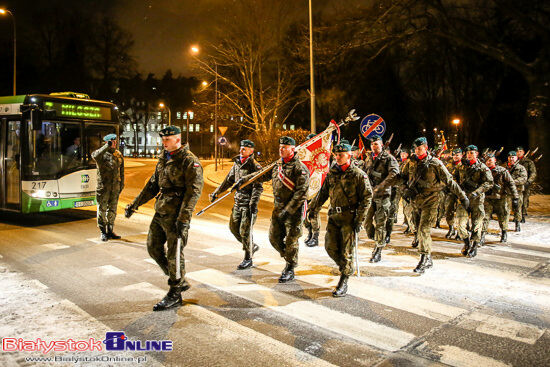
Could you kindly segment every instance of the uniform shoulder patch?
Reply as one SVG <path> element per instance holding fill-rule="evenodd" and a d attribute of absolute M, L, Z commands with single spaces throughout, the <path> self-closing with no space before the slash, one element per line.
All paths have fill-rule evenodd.
<path fill-rule="evenodd" d="M 261 169 L 262 168 L 261 165 L 257 164 L 256 167 L 257 169 Z"/>
<path fill-rule="evenodd" d="M 193 164 L 194 167 L 198 167 L 201 165 L 199 163 L 195 162 Z"/>

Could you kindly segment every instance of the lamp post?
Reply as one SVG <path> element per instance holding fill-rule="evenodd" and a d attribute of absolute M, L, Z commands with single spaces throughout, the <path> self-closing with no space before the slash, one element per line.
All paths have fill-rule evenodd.
<path fill-rule="evenodd" d="M 312 17 L 312 0 L 309 0 L 309 40 L 310 62 L 310 91 L 311 97 L 310 104 L 311 102 L 310 114 L 311 124 L 310 128 L 312 133 L 316 133 L 315 105 L 315 93 L 314 74 L 313 51 L 313 33 L 312 28 L 313 30 Z"/>
<path fill-rule="evenodd" d="M 11 11 L 6 9 L 0 9 L 0 14 L 3 15 L 8 14 L 11 16 L 13 25 L 13 94 L 15 97 L 16 93 L 16 22 L 15 17 Z"/>
<path fill-rule="evenodd" d="M 171 111 L 169 107 L 164 103 L 160 102 L 162 103 L 159 103 L 159 107 L 168 111 L 168 124 L 170 127 L 171 123 Z"/>
<path fill-rule="evenodd" d="M 458 132 L 460 121 L 461 123 L 460 119 L 457 118 L 452 120 L 453 125 L 455 125 L 455 146 L 458 146 Z"/>
<path fill-rule="evenodd" d="M 218 163 L 218 140 L 217 135 L 218 127 L 218 66 L 216 61 L 215 64 L 215 102 L 214 125 L 214 149 L 215 167 L 215 171 L 217 171 Z M 190 50 L 193 55 L 197 55 L 200 51 L 198 46 L 191 46 Z M 205 82 L 202 83 L 205 85 Z"/>

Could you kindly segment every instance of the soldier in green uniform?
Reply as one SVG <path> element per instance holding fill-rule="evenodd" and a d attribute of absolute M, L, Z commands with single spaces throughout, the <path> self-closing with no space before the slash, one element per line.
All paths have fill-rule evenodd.
<path fill-rule="evenodd" d="M 456 213 L 457 219 L 457 226 L 458 236 L 463 240 L 465 245 L 462 250 L 462 255 L 470 257 L 475 257 L 477 253 L 477 249 L 480 244 L 483 225 L 483 220 L 485 216 L 484 207 L 485 192 L 492 188 L 493 184 L 493 177 L 488 167 L 477 159 L 479 152 L 477 146 L 473 145 L 469 145 L 466 149 L 466 158 L 463 162 L 462 166 L 457 167 L 454 173 L 455 179 L 463 190 L 467 193 L 470 204 L 470 209 L 469 211 L 463 207 L 459 206 Z M 466 227 L 470 216 L 472 225 L 469 233 Z"/>
<path fill-rule="evenodd" d="M 325 202 L 330 196 L 330 209 L 328 215 L 327 229 L 325 239 L 325 248 L 328 254 L 338 266 L 341 274 L 339 282 L 333 293 L 333 297 L 344 297 L 347 292 L 347 279 L 354 273 L 353 258 L 356 235 L 359 232 L 372 197 L 372 191 L 368 177 L 365 173 L 351 164 L 351 147 L 347 144 L 340 144 L 335 147 L 336 161 L 331 168 L 318 194 L 312 201 L 310 215 L 318 213 Z"/>
<path fill-rule="evenodd" d="M 279 139 L 279 153 L 281 158 L 273 168 L 257 179 L 260 183 L 272 180 L 274 204 L 269 231 L 269 239 L 271 244 L 286 261 L 286 265 L 279 279 L 279 283 L 285 283 L 295 278 L 294 270 L 298 263 L 298 251 L 299 247 L 298 240 L 301 235 L 302 223 L 304 212 L 304 206 L 306 199 L 310 176 L 308 168 L 299 159 L 295 151 L 296 142 L 292 137 L 284 136 Z M 252 174 L 240 179 L 236 184 L 237 189 L 243 183 L 249 180 L 254 175 Z"/>
<path fill-rule="evenodd" d="M 374 239 L 375 245 L 370 262 L 380 262 L 382 251 L 386 244 L 386 222 L 389 215 L 391 204 L 391 186 L 394 180 L 399 173 L 399 166 L 396 159 L 383 149 L 383 142 L 380 136 L 375 135 L 371 139 L 371 147 L 372 153 L 368 155 L 365 164 L 366 173 L 369 177 L 371 185 L 373 188 L 373 197 L 371 205 L 368 210 L 365 222 L 365 226 L 367 234 L 370 239 Z"/>
<path fill-rule="evenodd" d="M 315 216 L 309 215 L 310 208 L 309 210 L 310 204 L 312 199 L 307 201 L 307 211 L 306 216 L 304 220 L 304 225 L 308 232 L 307 237 L 305 241 L 306 246 L 311 247 L 318 246 L 318 242 L 320 230 L 321 223 L 320 222 L 320 214 L 318 211 Z M 312 133 L 307 136 L 306 140 L 309 140 L 317 135 Z"/>
<path fill-rule="evenodd" d="M 454 180 L 451 175 L 440 160 L 432 156 L 428 152 L 427 141 L 425 137 L 419 137 L 414 142 L 415 154 L 408 164 L 403 166 L 400 174 L 400 178 L 406 185 L 403 195 L 404 200 L 408 201 L 414 206 L 417 226 L 417 237 L 420 248 L 421 258 L 414 272 L 424 274 L 425 270 L 433 266 L 431 255 L 431 230 L 437 218 L 437 212 L 439 193 L 444 187 L 448 187 L 449 190 L 459 198 L 463 206 L 467 208 L 469 205 L 469 201 L 466 195 Z"/>
<path fill-rule="evenodd" d="M 97 169 L 97 182 L 96 195 L 98 207 L 97 210 L 97 224 L 101 233 L 101 240 L 106 241 L 109 239 L 121 239 L 113 230 L 116 217 L 118 200 L 120 193 L 124 187 L 124 160 L 122 154 L 117 148 L 117 138 L 116 134 L 108 134 L 103 138 L 105 145 L 93 152 L 91 156 L 96 161 Z"/>
<path fill-rule="evenodd" d="M 503 167 L 497 165 L 495 155 L 490 153 L 486 155 L 486 165 L 490 170 L 493 177 L 493 186 L 486 194 L 484 206 L 485 216 L 483 223 L 482 243 L 484 243 L 486 232 L 487 234 L 488 225 L 493 213 L 497 215 L 498 222 L 501 230 L 501 237 L 500 242 L 507 242 L 507 234 L 509 214 L 507 199 L 507 195 L 512 196 L 512 205 L 517 209 L 519 203 L 518 198 L 518 192 L 513 179 L 509 172 Z"/>
<path fill-rule="evenodd" d="M 508 159 L 507 168 L 511 175 L 513 179 L 517 189 L 518 193 L 518 204 L 515 208 L 512 204 L 512 198 L 508 195 L 508 209 L 512 208 L 514 212 L 515 232 L 521 232 L 520 222 L 522 218 L 522 213 L 524 194 L 524 190 L 525 186 L 528 181 L 528 174 L 527 170 L 518 160 L 517 156 L 517 152 L 511 150 L 508 155 Z"/>
<path fill-rule="evenodd" d="M 361 152 L 357 146 L 353 146 L 351 147 L 352 157 L 352 165 L 364 171 L 366 170 L 365 163 L 361 158 Z"/>
<path fill-rule="evenodd" d="M 391 204 L 389 213 L 388 218 L 386 222 L 386 233 L 385 240 L 386 244 L 390 242 L 391 236 L 393 229 L 394 225 L 397 221 L 397 219 L 399 208 L 399 203 L 401 199 L 403 191 L 403 184 L 399 183 L 392 186 L 392 189 L 390 199 Z M 400 155 L 398 159 L 398 166 L 400 170 L 403 165 L 408 161 L 409 154 L 408 150 L 404 148 L 400 151 Z M 410 229 L 407 216 L 405 213 L 405 207 L 404 210 L 404 222 L 407 227 L 405 233 L 409 233 Z"/>
<path fill-rule="evenodd" d="M 527 210 L 529 206 L 530 189 L 536 178 L 537 174 L 536 167 L 534 161 L 529 158 L 525 156 L 525 151 L 523 147 L 519 146 L 516 150 L 518 161 L 521 165 L 525 167 L 527 172 L 527 181 L 524 186 L 523 197 L 521 203 L 521 208 L 522 214 L 521 223 L 525 223 L 525 218 L 527 215 Z"/>
<path fill-rule="evenodd" d="M 258 250 L 258 246 L 253 244 L 252 233 L 252 228 L 256 220 L 258 209 L 258 205 L 263 188 L 261 182 L 255 182 L 243 188 L 235 191 L 234 200 L 234 204 L 229 223 L 229 227 L 232 233 L 238 241 L 242 243 L 243 249 L 245 253 L 243 261 L 238 265 L 237 269 L 241 270 L 253 267 L 252 254 Z M 222 183 L 213 193 L 209 195 L 211 202 L 215 201 L 218 195 L 231 187 L 242 177 L 261 170 L 261 165 L 255 160 L 253 155 L 255 144 L 250 140 L 242 140 L 240 143 L 240 155 L 234 159 L 234 164 Z"/>
<path fill-rule="evenodd" d="M 457 208 L 457 197 L 453 194 L 447 191 L 445 202 L 445 216 L 449 229 L 445 237 L 449 239 L 456 238 L 458 234 L 455 223 L 455 216 Z M 454 172 L 462 165 L 463 153 L 461 148 L 455 148 L 452 152 L 452 158 L 450 162 L 445 165 L 448 171 L 454 176 Z"/>
<path fill-rule="evenodd" d="M 147 249 L 149 254 L 168 277 L 169 292 L 162 300 L 153 307 L 153 311 L 159 311 L 174 307 L 182 304 L 181 292 L 187 290 L 190 286 L 185 277 L 185 270 L 184 247 L 186 246 L 192 213 L 201 194 L 204 182 L 202 167 L 197 157 L 181 144 L 181 130 L 175 126 L 169 126 L 159 132 L 162 139 L 164 150 L 160 156 L 153 174 L 141 192 L 126 209 L 126 217 L 130 217 L 138 207 L 156 197 L 155 214 L 150 225 L 147 241 Z M 164 250 L 167 243 L 167 251 Z"/>

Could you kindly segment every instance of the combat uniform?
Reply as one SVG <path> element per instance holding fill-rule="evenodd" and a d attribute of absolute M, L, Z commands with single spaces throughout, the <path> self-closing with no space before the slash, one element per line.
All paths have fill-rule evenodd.
<path fill-rule="evenodd" d="M 521 209 L 522 215 L 521 222 L 525 222 L 525 216 L 527 216 L 527 210 L 529 206 L 530 189 L 536 178 L 537 174 L 536 167 L 534 161 L 529 158 L 524 156 L 524 157 L 518 160 L 519 164 L 520 164 L 526 169 L 527 173 L 527 181 L 524 186 L 522 194 L 522 199 L 520 199 L 521 205 Z"/>
<path fill-rule="evenodd" d="M 234 196 L 234 204 L 229 223 L 229 227 L 232 233 L 238 241 L 242 243 L 245 258 L 239 266 L 239 269 L 245 269 L 252 266 L 252 254 L 257 250 L 257 246 L 253 245 L 252 234 L 252 228 L 256 220 L 258 203 L 264 186 L 259 182 L 255 182 L 245 187 L 237 189 Z M 211 198 L 215 199 L 218 194 L 223 192 L 230 188 L 244 176 L 260 171 L 262 167 L 251 155 L 243 160 L 240 156 L 235 157 L 234 164 L 226 177 L 219 187 L 212 193 Z M 253 143 L 248 140 L 243 140 L 240 145 L 253 147 Z"/>
<path fill-rule="evenodd" d="M 365 227 L 367 235 L 370 239 L 374 239 L 375 245 L 370 262 L 380 262 L 382 250 L 386 244 L 386 221 L 388 220 L 391 204 L 391 186 L 396 177 L 399 173 L 399 167 L 396 159 L 384 150 L 376 156 L 373 153 L 368 155 L 365 163 L 366 171 L 373 189 L 373 196 L 372 203 L 367 212 L 365 223 Z M 382 139 L 374 137 L 374 139 Z"/>
<path fill-rule="evenodd" d="M 113 232 L 114 224 L 116 218 L 118 201 L 119 196 L 124 187 L 124 160 L 120 151 L 110 145 L 110 140 L 116 140 L 116 134 L 108 134 L 104 139 L 107 143 L 103 146 L 90 154 L 97 164 L 97 179 L 96 198 L 98 206 L 97 211 L 97 224 L 101 232 L 101 239 L 106 242 L 109 238 L 116 239 L 121 238 Z"/>
<path fill-rule="evenodd" d="M 463 240 L 465 244 L 462 252 L 464 256 L 474 257 L 477 252 L 477 248 L 480 244 L 483 225 L 483 220 L 485 216 L 484 205 L 485 192 L 489 190 L 493 184 L 493 179 L 489 168 L 478 159 L 471 162 L 463 158 L 463 164 L 456 169 L 453 176 L 460 186 L 466 193 L 470 202 L 470 206 L 468 210 L 461 206 L 457 207 L 457 229 L 459 238 Z M 467 228 L 469 215 L 471 216 L 471 229 L 469 234 Z M 466 148 L 466 151 L 473 150 L 477 151 L 477 147 L 471 145 Z"/>
<path fill-rule="evenodd" d="M 347 288 L 347 278 L 353 274 L 353 255 L 356 237 L 356 233 L 363 222 L 372 197 L 372 191 L 368 177 L 364 172 L 348 163 L 348 165 L 341 166 L 337 164 L 333 164 L 319 192 L 312 202 L 311 209 L 312 213 L 318 213 L 325 202 L 330 196 L 330 206 L 325 241 L 325 248 L 328 254 L 338 266 L 341 274 L 341 280 L 333 294 L 338 297 L 345 295 Z M 340 144 L 335 147 L 335 152 L 346 152 L 352 148 L 345 144 Z"/>
<path fill-rule="evenodd" d="M 445 218 L 449 229 L 445 237 L 450 239 L 451 238 L 457 236 L 457 233 L 455 221 L 455 217 L 458 203 L 457 202 L 457 197 L 446 189 L 444 189 L 445 195 Z M 447 163 L 446 167 L 449 172 L 454 177 L 455 170 L 459 168 L 462 164 L 461 160 L 457 161 L 452 161 Z"/>
<path fill-rule="evenodd" d="M 487 233 L 488 225 L 493 213 L 497 214 L 497 218 L 501 231 L 501 242 L 506 242 L 509 217 L 509 213 L 507 199 L 507 195 L 510 195 L 517 203 L 519 195 L 513 179 L 509 172 L 504 167 L 496 166 L 493 168 L 489 168 L 493 177 L 493 186 L 486 194 L 484 206 L 485 216 L 483 223 L 483 237 Z"/>
<path fill-rule="evenodd" d="M 269 231 L 269 239 L 271 244 L 287 262 L 279 281 L 283 283 L 294 279 L 294 269 L 298 263 L 298 253 L 299 245 L 298 240 L 301 235 L 302 223 L 310 176 L 308 168 L 299 159 L 295 153 L 291 158 L 285 160 L 279 159 L 273 168 L 260 177 L 257 181 L 264 182 L 272 180 L 274 204 Z M 288 137 L 283 137 L 279 139 L 280 144 L 295 145 L 295 140 Z M 240 180 L 247 181 L 252 175 Z"/>
<path fill-rule="evenodd" d="M 432 266 L 431 253 L 431 230 L 437 218 L 437 213 L 439 194 L 442 189 L 446 187 L 463 202 L 465 206 L 468 206 L 468 200 L 465 194 L 439 159 L 427 154 L 423 157 L 412 156 L 409 163 L 403 166 L 400 175 L 401 179 L 406 183 L 406 188 L 403 194 L 404 199 L 410 201 L 414 208 L 415 212 L 417 228 L 417 236 L 421 257 L 420 261 L 414 271 L 422 274 L 426 269 Z M 425 138 L 419 138 L 414 141 L 415 146 L 426 145 L 427 143 Z"/>
<path fill-rule="evenodd" d="M 396 223 L 399 209 L 399 203 L 401 199 L 404 187 L 403 184 L 394 184 L 391 189 L 390 204 L 390 208 L 387 221 L 386 222 L 386 234 L 385 238 L 387 244 L 390 240 L 393 230 L 394 224 Z M 409 159 L 402 160 L 399 157 L 398 164 L 399 171 L 401 168 Z M 405 204 L 404 206 L 404 212 L 405 222 L 410 230 L 407 216 L 405 214 Z"/>
<path fill-rule="evenodd" d="M 170 291 L 167 297 L 178 298 L 181 304 L 181 291 L 188 289 L 189 285 L 185 278 L 185 269 L 184 248 L 187 243 L 189 226 L 195 206 L 201 194 L 203 186 L 203 171 L 199 160 L 185 145 L 172 152 L 163 151 L 159 158 L 155 171 L 141 192 L 128 207 L 132 212 L 153 198 L 156 198 L 155 207 L 155 213 L 151 222 L 147 239 L 147 249 L 149 254 L 169 278 Z M 160 131 L 161 136 L 177 135 L 181 132 L 178 127 L 170 126 Z M 153 310 L 164 310 L 163 300 Z M 165 242 L 168 246 L 165 252 Z"/>
<path fill-rule="evenodd" d="M 528 179 L 528 174 L 526 169 L 519 161 L 512 165 L 507 162 L 506 168 L 510 173 L 513 179 L 517 189 L 518 193 L 518 204 L 517 208 L 512 208 L 511 201 L 513 200 L 510 196 L 507 198 L 508 202 L 508 210 L 514 209 L 514 221 L 516 226 L 516 230 L 518 233 L 521 229 L 519 224 L 522 218 L 522 214 L 523 202 L 525 196 L 524 193 L 525 184 L 527 183 Z"/>
<path fill-rule="evenodd" d="M 320 214 L 321 213 L 317 212 L 313 215 L 309 215 L 310 206 L 312 199 L 307 200 L 307 212 L 304 221 L 304 227 L 307 229 L 308 233 L 306 240 L 303 242 L 309 247 L 313 247 L 318 246 L 319 235 L 320 231 L 321 223 L 320 218 Z M 307 136 L 305 140 L 309 140 L 317 135 L 312 133 Z"/>

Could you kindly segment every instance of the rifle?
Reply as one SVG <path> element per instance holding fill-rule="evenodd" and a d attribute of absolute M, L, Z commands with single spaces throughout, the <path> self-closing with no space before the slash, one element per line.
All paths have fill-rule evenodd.
<path fill-rule="evenodd" d="M 537 148 L 536 148 L 531 152 L 532 151 L 528 151 L 525 155 L 525 157 L 528 157 L 530 155 L 534 156 L 537 152 L 539 148 L 538 146 Z"/>
<path fill-rule="evenodd" d="M 401 152 L 402 143 L 400 143 L 396 150 L 395 149 L 395 154 L 393 155 L 397 158 Z"/>
<path fill-rule="evenodd" d="M 357 121 L 360 117 L 355 114 L 355 109 L 352 109 L 345 118 L 340 121 L 340 123 L 335 122 L 330 124 L 324 131 L 318 134 L 314 137 L 299 145 L 295 149 L 296 154 L 300 149 L 305 148 L 324 136 L 332 133 L 335 129 L 339 129 L 341 125 L 342 126 L 352 121 Z M 256 173 L 247 181 L 241 184 L 238 188 L 241 189 L 253 183 L 260 177 L 269 171 L 277 164 L 278 160 L 276 160 L 260 171 Z M 195 214 L 198 216 L 202 215 L 206 211 L 224 199 L 237 189 L 234 184 L 230 191 L 207 206 Z"/>
<path fill-rule="evenodd" d="M 386 149 L 388 148 L 393 138 L 394 134 L 395 133 L 392 133 L 389 139 L 384 143 L 384 147 L 382 148 Z"/>
<path fill-rule="evenodd" d="M 495 157 L 498 157 L 502 152 L 504 148 L 502 145 L 501 148 L 493 154 L 495 154 Z"/>
<path fill-rule="evenodd" d="M 534 159 L 534 161 L 535 163 L 539 161 L 543 156 L 543 154 L 540 155 L 540 156 Z"/>

